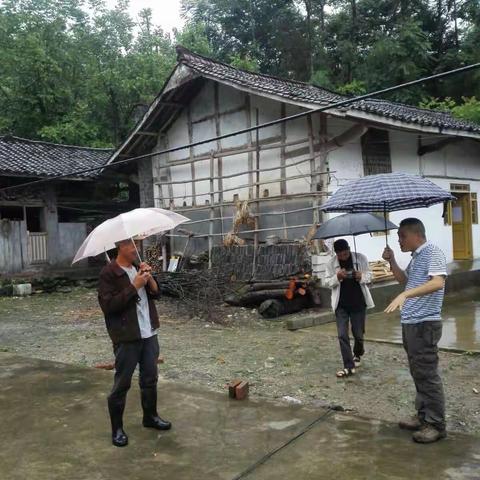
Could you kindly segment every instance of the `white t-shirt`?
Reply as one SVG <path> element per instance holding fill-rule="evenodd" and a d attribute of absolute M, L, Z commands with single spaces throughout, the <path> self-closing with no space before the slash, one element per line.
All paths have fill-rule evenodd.
<path fill-rule="evenodd" d="M 143 339 L 149 338 L 157 333 L 157 330 L 152 329 L 150 319 L 148 299 L 146 289 L 143 287 L 137 291 L 140 300 L 137 304 L 137 316 L 142 340 Z M 137 269 L 133 266 L 129 268 L 121 266 L 121 268 L 126 272 L 129 277 L 131 282 L 133 282 L 137 274 Z"/>

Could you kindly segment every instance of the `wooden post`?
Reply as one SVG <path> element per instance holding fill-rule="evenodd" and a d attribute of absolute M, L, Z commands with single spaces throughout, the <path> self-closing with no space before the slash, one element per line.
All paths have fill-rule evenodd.
<path fill-rule="evenodd" d="M 312 117 L 311 115 L 306 116 L 307 121 L 309 144 L 310 166 L 310 183 L 311 181 L 310 190 L 312 192 L 317 192 L 317 183 L 315 153 L 314 137 Z M 312 196 L 313 218 L 313 223 L 319 223 L 319 212 L 317 208 L 318 204 L 318 200 L 316 196 Z"/>
<path fill-rule="evenodd" d="M 256 271 L 256 262 L 257 254 L 259 246 L 259 215 L 260 202 L 258 200 L 260 197 L 260 145 L 259 132 L 258 128 L 255 132 L 255 144 L 256 148 L 255 163 L 255 170 L 256 168 L 255 177 L 255 197 L 257 200 L 255 204 L 256 205 L 255 209 L 254 228 L 255 229 L 254 236 L 254 253 L 252 265 L 252 277 L 253 279 Z M 257 107 L 255 110 L 256 117 L 255 121 L 255 125 L 259 125 L 259 110 Z"/>
<path fill-rule="evenodd" d="M 253 151 L 248 151 L 248 171 L 249 169 L 248 181 L 250 185 L 249 190 L 249 199 L 253 199 L 254 197 L 253 182 L 254 184 L 253 161 Z M 246 93 L 245 96 L 246 125 L 247 128 L 251 128 L 252 121 L 251 120 L 251 99 L 250 94 Z M 247 132 L 248 147 L 250 150 L 253 146 L 253 141 L 252 132 Z"/>
<path fill-rule="evenodd" d="M 168 267 L 167 258 L 167 247 L 164 239 L 162 243 L 162 268 L 164 272 L 167 271 Z"/>
<path fill-rule="evenodd" d="M 215 126 L 216 136 L 220 136 L 221 134 L 220 116 L 219 95 L 219 83 L 215 81 L 214 86 L 214 97 L 215 119 Z M 223 178 L 222 180 L 223 172 L 223 159 L 220 155 L 217 160 L 218 182 L 218 190 L 222 193 L 219 193 L 219 203 L 223 203 Z M 217 140 L 217 152 L 220 153 L 222 149 L 221 140 Z M 212 177 L 215 174 L 211 172 Z"/>
<path fill-rule="evenodd" d="M 215 214 L 214 211 L 214 179 L 213 181 L 214 173 L 214 157 L 212 152 L 210 160 L 210 176 L 211 174 L 210 182 L 210 212 L 209 233 L 208 240 L 209 262 L 209 269 L 213 268 L 212 267 L 212 260 L 211 258 L 213 245 L 214 221 Z"/>
<path fill-rule="evenodd" d="M 282 180 L 280 184 L 280 192 L 283 196 L 287 193 L 286 180 L 286 146 L 285 148 L 286 140 L 286 122 L 281 123 L 281 150 L 280 155 L 281 169 L 280 171 Z M 281 107 L 281 118 L 285 118 L 286 114 L 286 104 L 282 102 Z"/>
<path fill-rule="evenodd" d="M 281 138 L 280 161 L 281 166 L 280 175 L 281 180 L 280 185 L 280 191 L 281 195 L 287 195 L 286 170 L 286 143 L 287 137 L 286 130 L 287 126 L 285 121 L 281 125 Z M 284 239 L 288 239 L 288 235 L 286 215 L 284 214 L 282 217 L 284 226 L 283 235 Z M 285 118 L 286 114 L 286 104 L 282 102 L 281 107 L 281 118 Z M 285 200 L 283 203 L 283 210 L 285 210 Z"/>
<path fill-rule="evenodd" d="M 196 206 L 196 192 L 195 171 L 194 152 L 194 148 L 190 147 L 189 151 L 189 155 L 191 163 L 190 165 L 191 169 L 191 175 L 192 183 L 191 181 L 192 195 L 192 206 Z M 191 110 L 190 105 L 187 108 L 188 135 L 190 144 L 193 143 L 193 127 L 191 117 Z"/>

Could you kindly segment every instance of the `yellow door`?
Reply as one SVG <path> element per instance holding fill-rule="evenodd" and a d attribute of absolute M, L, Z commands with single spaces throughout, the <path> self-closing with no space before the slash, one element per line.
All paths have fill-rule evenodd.
<path fill-rule="evenodd" d="M 452 220 L 453 242 L 453 252 L 455 260 L 459 260 L 472 259 L 472 221 L 470 199 L 470 194 L 467 194 L 453 193 L 457 199 L 452 205 Z"/>

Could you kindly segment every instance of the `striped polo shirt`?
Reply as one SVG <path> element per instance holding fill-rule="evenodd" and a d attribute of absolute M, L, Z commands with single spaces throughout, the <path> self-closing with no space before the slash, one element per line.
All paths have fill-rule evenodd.
<path fill-rule="evenodd" d="M 442 250 L 438 247 L 426 241 L 416 251 L 412 253 L 412 258 L 405 272 L 407 279 L 406 290 L 412 289 L 420 286 L 428 281 L 434 276 L 447 276 L 446 259 Z M 444 287 L 442 289 L 427 295 L 407 299 L 404 304 L 401 311 L 401 323 L 410 324 L 420 323 L 426 321 L 437 321 L 441 320 L 441 312 L 444 295 Z"/>

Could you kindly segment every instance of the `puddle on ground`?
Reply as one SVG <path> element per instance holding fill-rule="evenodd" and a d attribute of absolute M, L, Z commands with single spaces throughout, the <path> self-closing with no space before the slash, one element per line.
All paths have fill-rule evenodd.
<path fill-rule="evenodd" d="M 451 348 L 469 351 L 480 351 L 480 287 L 464 292 L 447 296 L 443 311 L 443 332 L 439 347 Z M 399 343 L 403 342 L 399 314 L 389 315 L 382 313 L 368 315 L 366 327 L 366 338 L 371 340 L 378 339 Z M 336 327 L 333 323 L 321 327 L 336 336 Z"/>

